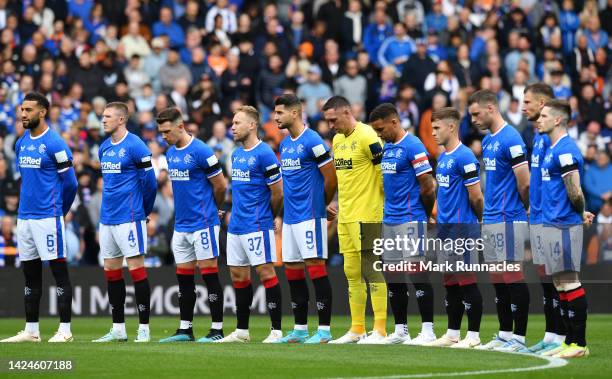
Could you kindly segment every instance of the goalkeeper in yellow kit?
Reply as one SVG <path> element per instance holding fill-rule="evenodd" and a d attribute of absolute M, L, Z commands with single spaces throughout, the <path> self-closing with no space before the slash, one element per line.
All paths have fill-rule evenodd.
<path fill-rule="evenodd" d="M 344 270 L 347 278 L 349 291 L 349 302 L 352 321 L 351 328 L 344 336 L 330 342 L 339 344 L 350 343 L 378 343 L 386 336 L 387 288 L 382 273 L 373 270 L 373 262 L 379 259 L 372 253 L 371 246 L 367 246 L 365 231 L 379 230 L 382 221 L 384 198 L 380 164 L 382 159 L 382 144 L 375 132 L 370 126 L 357 121 L 352 114 L 350 104 L 344 97 L 334 96 L 327 101 L 323 108 L 324 116 L 330 127 L 336 131 L 333 141 L 333 151 L 338 181 L 338 233 L 340 252 L 344 257 Z M 372 333 L 366 336 L 365 321 L 365 312 L 367 297 L 366 280 L 369 286 L 375 322 Z M 329 208 L 329 212 L 334 215 L 337 210 Z"/>

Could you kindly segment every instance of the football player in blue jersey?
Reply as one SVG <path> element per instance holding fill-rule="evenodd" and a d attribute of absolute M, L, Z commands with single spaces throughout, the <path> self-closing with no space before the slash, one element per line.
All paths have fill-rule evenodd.
<path fill-rule="evenodd" d="M 328 343 L 332 338 L 330 332 L 332 297 L 332 291 L 326 268 L 326 259 L 328 258 L 326 206 L 333 200 L 337 187 L 337 179 L 335 169 L 329 148 L 317 133 L 304 125 L 302 118 L 302 106 L 299 98 L 292 94 L 284 94 L 275 100 L 274 119 L 280 129 L 287 129 L 289 133 L 280 144 L 281 163 L 283 174 L 284 211 L 282 231 L 282 254 L 286 275 L 289 283 L 295 323 L 293 331 L 281 339 L 279 343 Z M 307 326 L 309 294 L 305 276 L 305 267 L 315 288 L 316 305 L 319 315 L 319 325 L 317 331 L 310 339 Z"/>
<path fill-rule="evenodd" d="M 525 348 L 525 342 L 530 298 L 521 265 L 524 258 L 524 245 L 528 235 L 527 212 L 529 205 L 529 184 L 530 176 L 525 145 L 517 130 L 506 123 L 500 113 L 496 94 L 488 90 L 480 90 L 471 95 L 468 101 L 468 107 L 473 124 L 480 129 L 489 131 L 482 143 L 484 164 L 486 173 L 485 200 L 482 234 L 485 244 L 483 251 L 486 262 L 494 264 L 508 262 L 521 268 L 517 271 L 491 272 L 491 279 L 495 288 L 497 309 L 499 324 L 499 333 L 487 344 L 477 347 L 481 349 L 499 349 L 503 351 L 516 351 Z"/>
<path fill-rule="evenodd" d="M 559 303 L 559 296 L 552 282 L 551 276 L 545 273 L 544 247 L 542 241 L 542 209 L 541 205 L 542 191 L 541 164 L 545 156 L 546 151 L 550 145 L 550 140 L 546 134 L 540 134 L 537 130 L 537 123 L 541 110 L 546 102 L 554 98 L 553 90 L 549 85 L 542 83 L 535 83 L 526 87 L 524 93 L 523 112 L 528 120 L 532 122 L 535 129 L 530 162 L 530 210 L 529 215 L 530 243 L 533 263 L 537 268 L 543 292 L 543 304 L 545 319 L 545 333 L 543 339 L 521 352 L 539 353 L 554 349 L 561 345 L 565 339 L 565 329 L 560 312 Z"/>
<path fill-rule="evenodd" d="M 21 108 L 21 117 L 25 132 L 15 145 L 17 167 L 21 175 L 21 185 L 17 227 L 17 236 L 19 248 L 19 257 L 22 263 L 25 280 L 25 295 L 26 328 L 15 336 L 5 339 L 0 342 L 40 342 L 39 319 L 39 306 L 42 293 L 42 261 L 48 262 L 56 283 L 57 302 L 60 318 L 60 328 L 48 342 L 69 342 L 73 340 L 70 325 L 71 320 L 72 288 L 66 264 L 66 248 L 64 218 L 72 206 L 77 190 L 77 182 L 72 163 L 72 155 L 68 147 L 61 137 L 46 124 L 45 118 L 49 110 L 49 103 L 46 97 L 39 93 L 27 93 L 24 98 Z"/>
<path fill-rule="evenodd" d="M 555 287 L 559 294 L 563 320 L 566 330 L 566 340 L 557 348 L 541 354 L 561 358 L 571 358 L 587 356 L 589 352 L 586 340 L 587 306 L 586 294 L 579 277 L 583 247 L 583 224 L 591 225 L 594 215 L 585 210 L 585 201 L 581 186 L 581 176 L 584 171 L 584 163 L 582 155 L 574 140 L 567 134 L 567 125 L 571 118 L 571 107 L 566 101 L 550 100 L 544 106 L 537 121 L 539 132 L 547 134 L 551 143 L 541 164 L 542 184 L 542 217 L 543 227 L 542 231 L 545 259 L 546 273 L 552 276 Z"/>
<path fill-rule="evenodd" d="M 218 342 L 250 342 L 249 325 L 250 308 L 253 297 L 253 289 L 251 283 L 251 267 L 255 267 L 260 280 L 265 287 L 266 301 L 273 329 L 263 343 L 273 343 L 282 338 L 281 324 L 282 318 L 281 290 L 273 264 L 276 260 L 276 250 L 274 230 L 280 226 L 275 225 L 275 217 L 280 216 L 283 203 L 283 185 L 279 163 L 271 147 L 258 138 L 259 113 L 253 106 L 241 106 L 234 115 L 232 129 L 235 141 L 242 145 L 232 153 L 232 204 L 227 241 L 227 261 L 236 295 L 237 329 Z"/>
<path fill-rule="evenodd" d="M 197 266 L 208 289 L 208 297 L 212 321 L 212 326 L 207 336 L 201 338 L 197 342 L 214 342 L 224 337 L 222 328 L 223 318 L 223 292 L 218 273 L 217 259 L 219 255 L 219 209 L 224 202 L 227 185 L 218 160 L 211 148 L 201 141 L 188 133 L 185 129 L 182 115 L 179 109 L 173 107 L 162 110 L 157 117 L 158 130 L 170 147 L 166 153 L 170 179 L 172 183 L 175 211 L 174 231 L 172 241 L 172 249 L 176 265 L 176 272 L 179 288 L 180 325 L 176 333 L 160 342 L 194 341 L 192 325 L 196 298 L 194 275 Z"/>
<path fill-rule="evenodd" d="M 415 242 L 424 241 L 426 234 L 427 221 L 431 215 L 435 201 L 435 185 L 426 148 L 418 138 L 406 132 L 401 126 L 398 112 L 393 104 L 383 102 L 370 113 L 370 125 L 385 142 L 381 166 L 383 178 L 384 198 L 383 226 L 382 230 L 383 238 L 395 240 L 397 236 L 412 238 Z M 395 320 L 395 331 L 384 338 L 376 339 L 374 332 L 362 343 L 371 343 L 423 345 L 433 342 L 436 338 L 433 327 L 433 288 L 430 282 L 428 272 L 410 272 L 411 281 L 414 286 L 422 322 L 421 332 L 413 339 L 409 337 L 407 323 L 408 290 L 404 277 L 394 279 L 387 274 L 387 283 L 390 301 Z M 382 259 L 420 262 L 425 260 L 425 251 L 422 247 L 417 250 L 398 248 L 386 251 Z"/>
<path fill-rule="evenodd" d="M 111 136 L 101 144 L 98 154 L 101 165 L 103 183 L 102 202 L 100 214 L 100 253 L 104 260 L 104 270 L 107 281 L 109 302 L 111 306 L 113 325 L 109 333 L 93 342 L 127 341 L 127 334 L 125 328 L 124 309 L 126 294 L 125 282 L 123 278 L 123 263 L 126 258 L 130 275 L 134 284 L 136 301 L 139 317 L 139 326 L 135 342 L 149 342 L 150 287 L 144 263 L 144 257 L 147 251 L 146 218 L 152 211 L 157 189 L 157 184 L 151 161 L 151 153 L 145 143 L 137 136 L 127 131 L 128 109 L 126 103 L 112 102 L 107 105 L 103 113 L 102 123 L 106 134 Z"/>
<path fill-rule="evenodd" d="M 482 219 L 484 207 L 484 199 L 480 184 L 480 164 L 472 151 L 460 142 L 459 136 L 460 114 L 455 108 L 445 107 L 432 113 L 432 133 L 437 143 L 446 149 L 439 158 L 436 170 L 436 178 L 438 183 L 437 198 L 437 218 L 438 238 L 443 239 L 450 237 L 458 241 L 470 239 L 475 242 L 480 236 L 479 223 Z M 477 285 L 476 274 L 470 270 L 455 270 L 444 275 L 444 285 L 446 289 L 445 305 L 448 318 L 448 326 L 446 334 L 437 340 L 434 346 L 449 346 L 455 348 L 473 348 L 481 344 L 479 333 L 483 309 L 482 296 Z M 439 251 L 439 258 L 450 263 L 456 263 L 460 260 L 467 264 L 478 263 L 478 252 L 476 248 L 466 249 L 461 255 L 454 251 Z M 468 320 L 468 330 L 465 338 L 460 341 L 460 332 L 462 317 L 465 310 Z"/>

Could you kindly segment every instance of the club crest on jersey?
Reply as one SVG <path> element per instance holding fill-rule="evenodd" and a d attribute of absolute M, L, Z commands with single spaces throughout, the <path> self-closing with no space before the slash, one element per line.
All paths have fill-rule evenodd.
<path fill-rule="evenodd" d="M 126 150 L 123 148 L 120 149 L 118 154 L 119 158 L 124 158 L 126 154 Z"/>
<path fill-rule="evenodd" d="M 500 145 L 499 141 L 496 141 L 493 146 L 493 151 L 496 152 L 499 150 Z"/>
<path fill-rule="evenodd" d="M 351 144 L 351 150 L 354 151 L 356 149 L 357 145 L 357 141 L 353 141 Z"/>
<path fill-rule="evenodd" d="M 454 158 L 453 160 L 452 158 L 448 160 L 447 165 L 446 165 L 448 169 L 451 169 L 453 167 L 454 163 Z"/>
<path fill-rule="evenodd" d="M 41 144 L 41 146 L 40 144 L 38 150 L 41 155 L 46 153 L 46 146 L 45 144 Z"/>
<path fill-rule="evenodd" d="M 396 152 L 395 156 L 397 157 L 395 158 L 399 158 L 397 159 L 401 158 L 402 154 L 402 150 L 400 149 L 399 148 Z"/>
<path fill-rule="evenodd" d="M 186 154 L 183 159 L 184 163 L 187 164 L 193 163 L 194 161 L 191 155 L 190 154 Z"/>
<path fill-rule="evenodd" d="M 301 144 L 299 144 L 297 148 L 297 153 L 300 154 L 304 151 L 304 146 Z"/>
<path fill-rule="evenodd" d="M 544 143 L 543 139 L 540 139 L 539 144 L 538 142 L 538 147 L 539 149 L 543 149 Z"/>
<path fill-rule="evenodd" d="M 249 168 L 250 167 L 254 166 L 256 162 L 256 158 L 253 156 L 251 156 L 248 160 L 247 164 L 248 164 Z"/>

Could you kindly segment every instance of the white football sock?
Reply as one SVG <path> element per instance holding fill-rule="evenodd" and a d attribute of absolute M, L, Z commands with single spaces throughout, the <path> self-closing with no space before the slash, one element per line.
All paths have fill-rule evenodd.
<path fill-rule="evenodd" d="M 468 331 L 466 337 L 472 339 L 477 340 L 481 339 L 479 337 L 479 332 L 477 331 Z"/>
<path fill-rule="evenodd" d="M 456 339 L 460 338 L 460 330 L 457 330 L 447 329 L 446 336 L 451 339 Z"/>
<path fill-rule="evenodd" d="M 404 336 L 408 335 L 408 328 L 407 324 L 395 324 L 395 334 L 399 336 Z"/>
<path fill-rule="evenodd" d="M 39 322 L 26 322 L 25 331 L 32 335 L 37 336 L 40 334 L 39 329 Z"/>
<path fill-rule="evenodd" d="M 434 335 L 433 326 L 433 322 L 423 322 L 422 325 L 421 333 L 430 335 Z"/>
<path fill-rule="evenodd" d="M 59 329 L 58 331 L 63 333 L 66 334 L 71 334 L 71 323 L 69 322 L 67 323 L 60 323 L 59 325 Z"/>
<path fill-rule="evenodd" d="M 192 321 L 180 320 L 180 324 L 179 329 L 188 329 L 192 328 Z"/>
<path fill-rule="evenodd" d="M 543 342 L 548 343 L 553 343 L 556 339 L 557 335 L 554 333 L 549 332 L 545 332 L 544 339 L 543 337 Z"/>
<path fill-rule="evenodd" d="M 126 332 L 125 323 L 113 323 L 113 331 L 115 331 L 117 333 L 124 334 L 125 336 Z"/>

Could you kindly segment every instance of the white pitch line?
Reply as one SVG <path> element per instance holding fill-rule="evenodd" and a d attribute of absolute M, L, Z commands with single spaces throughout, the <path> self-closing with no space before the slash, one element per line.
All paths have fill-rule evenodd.
<path fill-rule="evenodd" d="M 567 360 L 563 359 L 544 356 L 536 356 L 536 357 L 547 361 L 547 364 L 538 366 L 519 368 L 501 369 L 458 372 L 436 373 L 411 374 L 401 375 L 379 376 L 361 377 L 331 378 L 334 379 L 404 379 L 423 378 L 446 377 L 481 375 L 505 373 L 527 372 L 534 371 L 557 368 L 567 365 Z"/>

